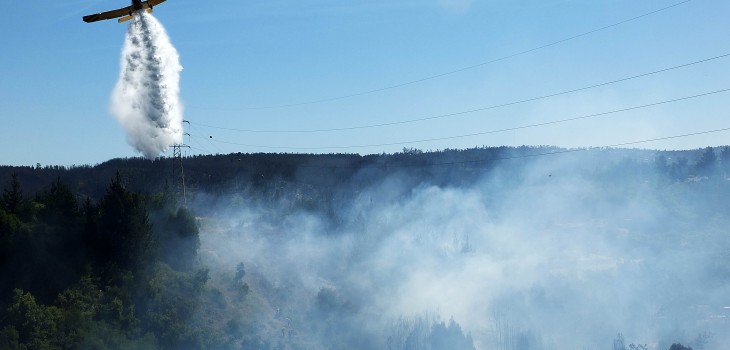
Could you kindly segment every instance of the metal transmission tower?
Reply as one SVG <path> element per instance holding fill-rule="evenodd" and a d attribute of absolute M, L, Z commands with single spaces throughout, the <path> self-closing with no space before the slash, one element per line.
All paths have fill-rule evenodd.
<path fill-rule="evenodd" d="M 182 198 L 183 202 L 185 206 L 187 205 L 186 198 L 186 193 L 184 173 L 183 165 L 182 148 L 189 148 L 189 146 L 182 144 L 177 144 L 172 146 L 173 150 L 173 184 L 175 187 L 175 192 L 178 197 Z"/>
<path fill-rule="evenodd" d="M 173 175 L 172 177 L 176 195 L 180 198 L 182 198 L 183 204 L 185 206 L 187 206 L 184 172 L 183 165 L 182 148 L 189 148 L 191 147 L 182 143 L 178 144 L 172 145 L 173 151 Z M 183 123 L 190 123 L 183 119 Z M 190 136 L 188 133 L 182 133 L 185 135 Z"/>

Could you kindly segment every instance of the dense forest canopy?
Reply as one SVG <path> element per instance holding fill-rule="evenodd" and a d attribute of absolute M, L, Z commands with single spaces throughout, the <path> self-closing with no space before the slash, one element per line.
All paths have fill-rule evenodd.
<path fill-rule="evenodd" d="M 730 314 L 730 239 L 726 233 L 730 223 L 730 147 L 680 151 L 621 149 L 568 150 L 551 147 L 497 147 L 429 152 L 407 149 L 395 154 L 242 154 L 184 157 L 181 165 L 172 159 L 117 159 L 93 166 L 0 167 L 0 349 L 487 349 L 514 350 L 575 348 L 584 349 L 719 349 L 730 340 L 727 319 Z"/>
<path fill-rule="evenodd" d="M 528 163 L 534 158 L 559 159 L 561 155 L 569 154 L 598 167 L 607 167 L 621 161 L 628 171 L 642 171 L 648 175 L 652 169 L 644 165 L 655 165 L 666 178 L 673 180 L 682 180 L 691 175 L 700 176 L 718 170 L 727 171 L 730 166 L 721 160 L 730 158 L 730 149 L 722 147 L 683 151 L 661 151 L 634 149 L 568 149 L 524 146 L 520 147 L 493 147 L 425 152 L 415 149 L 405 149 L 400 153 L 372 155 L 344 154 L 236 153 L 221 155 L 183 157 L 185 184 L 191 191 L 218 192 L 232 191 L 237 186 L 260 186 L 278 181 L 303 183 L 317 187 L 325 187 L 339 183 L 346 184 L 357 179 L 376 181 L 378 177 L 398 173 L 411 173 L 427 181 L 437 181 L 451 185 L 477 180 L 488 170 L 500 164 L 513 167 Z M 130 189 L 142 193 L 156 193 L 173 189 L 180 172 L 179 165 L 171 158 L 161 158 L 151 161 L 141 158 L 112 159 L 98 165 L 64 166 L 44 165 L 26 166 L 0 166 L 0 183 L 7 184 L 15 174 L 26 192 L 34 194 L 46 189 L 53 180 L 60 179 L 77 194 L 97 199 L 104 195 L 109 181 L 118 173 Z"/>

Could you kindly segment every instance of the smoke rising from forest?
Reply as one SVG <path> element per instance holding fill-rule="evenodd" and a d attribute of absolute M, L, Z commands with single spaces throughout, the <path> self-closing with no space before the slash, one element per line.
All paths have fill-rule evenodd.
<path fill-rule="evenodd" d="M 128 143 L 149 159 L 153 159 L 170 146 L 182 142 L 182 129 L 183 107 L 179 97 L 179 76 L 182 69 L 177 52 L 159 21 L 146 12 L 137 12 L 128 28 L 122 53 L 120 76 L 112 94 L 110 110 L 125 130 Z"/>
<path fill-rule="evenodd" d="M 282 327 L 298 330 L 300 339 L 314 340 L 329 347 L 339 337 L 351 348 L 410 349 L 403 325 L 433 314 L 445 321 L 452 317 L 472 336 L 477 349 L 521 350 L 610 348 L 619 332 L 628 343 L 646 344 L 648 349 L 667 349 L 675 341 L 696 349 L 720 349 L 730 338 L 726 331 L 730 290 L 725 265 L 730 248 L 725 231 L 727 216 L 717 211 L 726 200 L 713 195 L 713 185 L 724 186 L 724 181 L 662 181 L 662 172 L 642 160 L 632 162 L 597 151 L 590 156 L 568 155 L 525 162 L 507 161 L 482 174 L 476 182 L 465 184 L 456 178 L 440 184 L 408 171 L 383 176 L 373 169 L 365 169 L 330 198 L 330 208 L 317 203 L 303 209 L 292 204 L 309 196 L 300 186 L 290 192 L 284 182 L 274 185 L 278 200 L 270 203 L 245 191 L 224 198 L 202 196 L 198 198 L 217 225 L 202 227 L 200 260 L 215 273 L 232 275 L 237 263 L 243 262 L 254 286 L 266 286 L 269 306 L 282 312 Z M 340 308 L 334 313 L 311 312 L 322 297 L 323 290 Z"/>
<path fill-rule="evenodd" d="M 81 188 L 97 188 L 99 201 L 79 203 L 73 191 L 58 179 L 28 201 L 15 175 L 0 197 L 0 290 L 0 345 L 4 349 L 45 343 L 60 348 L 211 349 L 563 350 L 689 350 L 724 350 L 730 342 L 730 211 L 730 147 L 687 151 L 596 149 L 566 153 L 550 147 L 497 147 L 433 152 L 406 151 L 391 155 L 229 154 L 186 159 L 188 206 L 183 208 L 159 174 L 168 173 L 168 163 L 135 159 L 65 172 Z M 111 169 L 141 169 L 150 164 L 157 167 L 128 177 L 128 186 L 119 171 L 108 187 L 93 185 Z M 23 169 L 32 175 L 59 176 L 56 169 Z M 129 188 L 147 188 L 146 196 Z"/>

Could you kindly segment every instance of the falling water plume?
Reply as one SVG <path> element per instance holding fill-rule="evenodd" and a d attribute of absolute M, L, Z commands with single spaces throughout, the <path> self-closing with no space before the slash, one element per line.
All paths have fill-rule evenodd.
<path fill-rule="evenodd" d="M 138 12 L 128 27 L 120 65 L 120 76 L 112 94 L 110 110 L 125 130 L 128 143 L 149 159 L 153 159 L 172 145 L 182 142 L 183 129 L 182 131 L 183 109 L 179 96 L 179 77 L 182 67 L 179 62 L 179 56 L 160 22 L 148 13 Z"/>

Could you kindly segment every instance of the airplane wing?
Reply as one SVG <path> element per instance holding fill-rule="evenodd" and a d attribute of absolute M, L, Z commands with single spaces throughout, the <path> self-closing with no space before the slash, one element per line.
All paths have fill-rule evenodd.
<path fill-rule="evenodd" d="M 135 10 L 135 5 L 115 10 L 84 16 L 83 20 L 88 23 L 103 20 L 105 20 L 122 17 L 119 21 L 120 23 L 129 20 L 133 18 L 132 14 Z M 152 8 L 167 0 L 149 0 L 141 3 L 141 9 L 139 7 L 138 10 L 141 10 L 145 9 L 149 12 L 152 12 Z"/>
<path fill-rule="evenodd" d="M 146 2 L 150 4 L 149 5 L 154 7 L 163 2 L 167 0 L 149 0 Z"/>
<path fill-rule="evenodd" d="M 89 23 L 102 20 L 106 20 L 130 15 L 134 11 L 132 6 L 127 7 L 123 8 L 105 12 L 94 14 L 83 17 L 83 21 Z M 151 1 L 155 1 L 163 2 L 158 0 L 149 0 Z"/>

